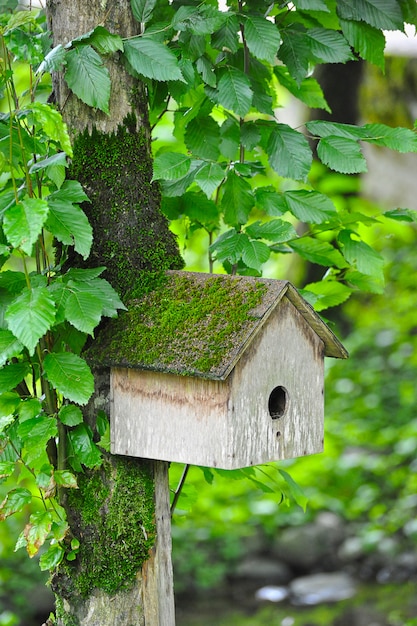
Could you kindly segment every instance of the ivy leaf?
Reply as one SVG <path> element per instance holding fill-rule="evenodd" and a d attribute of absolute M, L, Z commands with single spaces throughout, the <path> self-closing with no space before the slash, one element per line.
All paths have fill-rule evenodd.
<path fill-rule="evenodd" d="M 290 212 L 303 222 L 320 224 L 329 220 L 337 215 L 336 209 L 329 197 L 316 191 L 302 190 L 292 190 L 284 193 L 283 197 Z"/>
<path fill-rule="evenodd" d="M 94 444 L 91 431 L 85 423 L 79 425 L 73 430 L 69 431 L 68 435 L 68 439 L 70 446 L 70 450 L 78 462 L 90 468 L 96 467 L 100 465 L 102 460 L 101 453 L 95 444 Z"/>
<path fill-rule="evenodd" d="M 278 219 L 275 219 L 267 222 L 263 222 L 257 221 L 249 225 L 244 231 L 252 238 L 257 239 L 266 239 L 275 243 L 283 243 L 298 237 L 293 225 L 286 221 Z"/>
<path fill-rule="evenodd" d="M 20 295 L 10 304 L 6 311 L 5 317 L 12 332 L 28 350 L 32 355 L 36 345 L 41 337 L 50 329 L 54 322 L 55 318 L 55 304 L 46 287 L 35 287 L 31 289 L 24 289 Z"/>
<path fill-rule="evenodd" d="M 30 491 L 25 488 L 17 488 L 8 492 L 8 493 L 3 501 L 0 505 L 0 521 L 4 521 L 8 517 L 17 512 L 19 512 L 27 505 L 31 503 L 32 499 L 32 495 Z"/>
<path fill-rule="evenodd" d="M 133 15 L 136 20 L 141 23 L 146 23 L 151 19 L 152 15 L 154 9 L 156 4 L 156 0 L 131 0 L 131 7 Z"/>
<path fill-rule="evenodd" d="M 64 425 L 69 426 L 75 426 L 83 422 L 83 416 L 81 411 L 79 407 L 72 404 L 68 404 L 61 407 L 59 411 L 58 416 L 60 420 Z"/>
<path fill-rule="evenodd" d="M 8 330 L 4 329 L 0 329 L 0 367 L 4 365 L 8 359 L 18 355 L 22 351 L 23 346 L 19 340 Z"/>
<path fill-rule="evenodd" d="M 224 179 L 225 173 L 222 167 L 216 163 L 207 163 L 200 168 L 196 174 L 194 180 L 209 199 L 220 185 Z"/>
<path fill-rule="evenodd" d="M 361 149 L 357 141 L 340 137 L 329 136 L 320 140 L 317 147 L 317 154 L 323 164 L 336 171 L 347 174 L 362 173 L 367 171 L 367 166 L 366 161 L 362 154 Z"/>
<path fill-rule="evenodd" d="M 134 70 L 139 74 L 145 77 L 159 81 L 174 81 L 176 80 L 184 82 L 183 76 L 179 68 L 177 58 L 169 49 L 166 45 L 149 37 L 140 36 L 124 41 L 124 51 L 127 59 Z"/>
<path fill-rule="evenodd" d="M 355 21 L 340 19 L 340 24 L 344 35 L 346 39 L 355 51 L 365 60 L 377 66 L 384 71 L 385 63 L 385 58 L 384 53 L 386 41 L 384 34 L 382 31 L 362 21 Z"/>
<path fill-rule="evenodd" d="M 311 237 L 303 237 L 293 241 L 289 242 L 289 246 L 302 257 L 313 263 L 325 266 L 335 266 L 341 268 L 347 267 L 347 264 L 341 253 L 329 243 L 324 241 L 320 241 Z"/>
<path fill-rule="evenodd" d="M 255 16 L 247 16 L 244 23 L 244 28 L 246 43 L 251 53 L 258 59 L 267 61 L 272 64 L 275 63 L 277 52 L 281 44 L 281 36 L 275 24 L 264 18 Z"/>
<path fill-rule="evenodd" d="M 250 184 L 245 179 L 237 175 L 233 170 L 228 173 L 227 179 L 224 185 L 224 191 L 221 203 L 224 210 L 224 219 L 225 223 L 231 226 L 239 226 L 246 223 L 250 212 L 254 205 L 254 198 Z"/>
<path fill-rule="evenodd" d="M 31 558 L 36 554 L 44 543 L 51 529 L 53 521 L 52 514 L 48 511 L 40 511 L 32 514 L 29 519 L 29 524 L 26 525 L 23 532 L 26 542 L 26 548 L 28 553 Z"/>
<path fill-rule="evenodd" d="M 338 0 L 336 9 L 339 17 L 346 20 L 363 21 L 380 30 L 404 30 L 403 16 L 401 11 L 400 4 L 395 0 Z"/>
<path fill-rule="evenodd" d="M 245 264 L 249 267 L 261 272 L 263 263 L 264 263 L 269 259 L 270 255 L 270 248 L 264 243 L 260 241 L 252 240 L 248 238 L 247 240 L 244 240 L 244 246 L 242 252 L 242 259 Z"/>
<path fill-rule="evenodd" d="M 285 124 L 275 124 L 268 141 L 267 152 L 270 165 L 277 173 L 284 177 L 305 182 L 312 164 L 312 153 L 307 140 L 303 135 Z"/>
<path fill-rule="evenodd" d="M 233 67 L 227 67 L 218 82 L 218 86 L 216 92 L 219 103 L 226 109 L 232 111 L 242 118 L 249 112 L 252 103 L 253 93 L 251 87 L 249 78 L 241 71 Z"/>
<path fill-rule="evenodd" d="M 18 385 L 31 370 L 29 363 L 13 363 L 7 365 L 0 369 L 0 394 L 11 391 L 13 389 Z"/>
<path fill-rule="evenodd" d="M 77 97 L 81 99 L 84 103 L 93 108 L 97 108 L 105 113 L 109 114 L 109 104 L 111 84 L 109 73 L 101 58 L 90 45 L 78 45 L 73 49 L 68 51 L 66 56 L 67 68 L 65 75 L 65 79 L 69 87 Z"/>
<path fill-rule="evenodd" d="M 46 571 L 51 570 L 57 566 L 62 560 L 64 556 L 65 552 L 61 545 L 56 543 L 50 545 L 46 551 L 42 553 L 39 560 L 39 564 L 41 571 Z"/>
<path fill-rule="evenodd" d="M 46 356 L 44 362 L 45 375 L 54 388 L 58 390 L 65 398 L 82 405 L 87 403 L 94 390 L 94 380 L 90 369 L 85 361 L 80 357 L 74 354 L 61 352 L 63 353 L 51 353 Z"/>
<path fill-rule="evenodd" d="M 184 154 L 173 152 L 166 152 L 156 156 L 153 163 L 153 180 L 175 180 L 183 178 L 189 171 L 191 163 L 191 158 Z"/>
<path fill-rule="evenodd" d="M 26 197 L 5 211 L 3 225 L 4 233 L 11 245 L 22 250 L 27 255 L 31 254 L 33 245 L 38 238 L 48 215 L 49 208 L 46 200 Z"/>
<path fill-rule="evenodd" d="M 332 63 L 345 63 L 346 61 L 354 59 L 350 47 L 343 36 L 338 32 L 323 28 L 316 28 L 307 30 L 307 35 L 309 39 L 311 52 L 318 59 L 323 62 Z"/>

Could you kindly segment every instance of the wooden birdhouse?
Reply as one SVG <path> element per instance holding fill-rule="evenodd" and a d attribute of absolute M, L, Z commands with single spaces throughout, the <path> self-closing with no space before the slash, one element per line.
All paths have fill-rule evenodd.
<path fill-rule="evenodd" d="M 111 368 L 111 451 L 115 454 L 231 469 L 317 453 L 323 450 L 324 394 L 324 356 L 346 358 L 347 352 L 332 332 L 289 282 L 279 280 L 171 271 L 155 290 L 129 305 L 129 310 L 110 324 L 95 346 L 95 360 Z"/>

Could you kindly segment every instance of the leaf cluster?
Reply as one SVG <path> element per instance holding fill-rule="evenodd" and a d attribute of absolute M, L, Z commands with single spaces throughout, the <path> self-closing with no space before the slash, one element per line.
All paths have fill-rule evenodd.
<path fill-rule="evenodd" d="M 85 405 L 93 392 L 93 376 L 81 353 L 88 335 L 92 335 L 103 316 L 114 317 L 123 305 L 110 284 L 100 277 L 103 267 L 91 270 L 61 269 L 71 245 L 82 258 L 88 257 L 92 243 L 92 229 L 81 206 L 88 198 L 78 182 L 65 179 L 65 171 L 72 153 L 68 132 L 59 112 L 45 101 L 42 80 L 32 71 L 22 87 L 18 78 L 21 63 L 36 70 L 48 48 L 42 15 L 30 10 L 1 15 L 0 40 L 2 63 L 0 70 L 0 89 L 5 108 L 0 117 L 0 481 L 32 475 L 39 492 L 35 495 L 25 487 L 19 486 L 9 490 L 0 506 L 0 521 L 25 509 L 38 498 L 43 506 L 32 514 L 18 541 L 17 547 L 25 546 L 30 557 L 34 556 L 48 538 L 52 543 L 41 559 L 41 567 L 46 570 L 57 564 L 64 554 L 64 541 L 68 555 L 74 554 L 74 538 L 67 540 L 68 530 L 65 514 L 56 497 L 62 488 L 78 488 L 74 471 L 82 471 L 82 466 L 95 467 L 101 463 L 101 454 L 96 442 L 107 430 L 105 417 L 98 420 L 98 436 L 85 424 L 79 405 Z"/>

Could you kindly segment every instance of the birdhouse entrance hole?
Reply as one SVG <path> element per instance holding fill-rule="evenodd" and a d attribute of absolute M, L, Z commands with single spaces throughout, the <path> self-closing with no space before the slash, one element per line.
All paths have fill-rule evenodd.
<path fill-rule="evenodd" d="M 268 406 L 269 413 L 272 419 L 276 419 L 281 418 L 284 414 L 287 408 L 288 402 L 288 393 L 284 386 L 276 386 L 272 391 L 269 397 Z"/>

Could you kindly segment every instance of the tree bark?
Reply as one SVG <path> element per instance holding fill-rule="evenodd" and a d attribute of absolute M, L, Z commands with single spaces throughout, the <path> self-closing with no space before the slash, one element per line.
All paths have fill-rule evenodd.
<path fill-rule="evenodd" d="M 62 563 L 52 577 L 52 588 L 56 596 L 56 623 L 60 626 L 172 626 L 175 622 L 173 594 L 168 476 L 167 464 L 106 455 L 102 468 L 79 473 L 79 489 L 66 494 L 62 505 L 66 508 L 72 534 L 81 541 L 76 561 Z M 94 241 L 91 254 L 86 263 L 79 257 L 70 258 L 72 266 L 106 266 L 106 276 L 123 298 L 151 285 L 165 269 L 182 267 L 183 263 L 174 238 L 160 209 L 159 188 L 151 183 L 152 169 L 145 86 L 128 74 L 116 54 L 106 62 L 112 82 L 109 115 L 89 108 L 69 91 L 60 72 L 53 77 L 54 99 L 60 109 L 73 141 L 74 154 L 69 173 L 82 184 L 91 202 L 83 206 L 93 228 Z M 47 0 L 48 25 L 53 34 L 54 44 L 64 44 L 100 25 L 125 38 L 136 34 L 139 26 L 131 15 L 130 0 L 106 0 Z M 94 430 L 97 411 L 104 410 L 109 416 L 109 371 L 95 371 L 96 392 L 85 412 L 85 419 Z"/>

